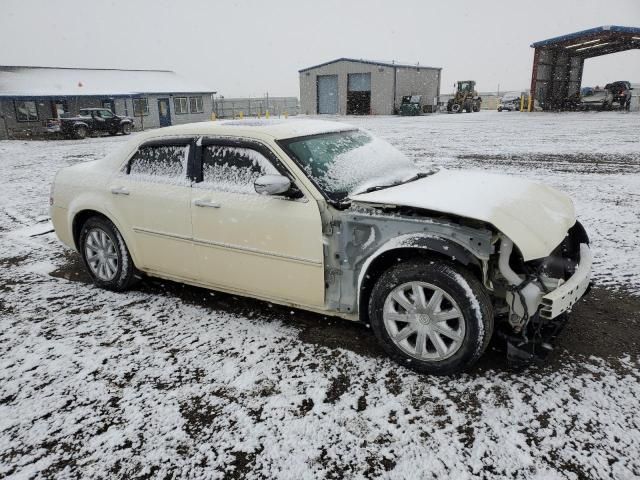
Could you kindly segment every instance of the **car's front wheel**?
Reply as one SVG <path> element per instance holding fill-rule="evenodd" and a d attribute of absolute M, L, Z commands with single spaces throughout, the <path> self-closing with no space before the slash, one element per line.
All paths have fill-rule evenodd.
<path fill-rule="evenodd" d="M 423 373 L 446 375 L 461 372 L 475 363 L 487 347 L 493 331 L 493 315 L 491 302 L 482 284 L 464 267 L 443 261 L 418 261 L 399 264 L 386 271 L 378 280 L 372 291 L 369 304 L 369 317 L 374 333 L 384 349 L 395 361 Z"/>
<path fill-rule="evenodd" d="M 128 135 L 131 133 L 132 129 L 131 125 L 130 123 L 126 123 L 122 125 L 121 130 L 122 134 L 124 135 Z"/>
<path fill-rule="evenodd" d="M 102 288 L 119 291 L 124 290 L 134 283 L 136 276 L 136 270 L 131 256 L 120 233 L 112 222 L 102 217 L 91 217 L 84 224 L 81 230 L 78 244 L 85 265 L 95 284 Z"/>
<path fill-rule="evenodd" d="M 78 126 L 80 127 L 76 127 L 74 131 L 74 135 L 76 139 L 85 139 L 88 133 L 88 132 L 87 128 L 83 126 Z"/>

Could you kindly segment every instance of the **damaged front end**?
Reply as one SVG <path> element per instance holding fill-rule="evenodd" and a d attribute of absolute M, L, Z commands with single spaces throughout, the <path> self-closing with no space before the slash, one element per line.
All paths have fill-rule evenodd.
<path fill-rule="evenodd" d="M 504 235 L 499 235 L 499 252 L 493 257 L 492 279 L 495 297 L 498 302 L 496 311 L 506 313 L 506 320 L 498 332 L 507 342 L 507 355 L 511 363 L 521 364 L 544 359 L 552 350 L 552 342 L 566 324 L 567 314 L 575 303 L 586 294 L 590 285 L 592 259 L 587 235 L 581 223 L 577 222 L 568 232 L 563 241 L 549 256 L 525 262 L 520 253 L 509 238 Z"/>

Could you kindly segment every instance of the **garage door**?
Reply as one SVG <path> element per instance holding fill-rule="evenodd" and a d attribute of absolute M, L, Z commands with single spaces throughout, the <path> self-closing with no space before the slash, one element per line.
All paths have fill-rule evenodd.
<path fill-rule="evenodd" d="M 347 109 L 347 114 L 362 115 L 367 115 L 371 113 L 371 77 L 370 73 L 357 73 L 355 74 L 348 74 Z"/>
<path fill-rule="evenodd" d="M 338 75 L 324 75 L 317 77 L 317 96 L 318 114 L 338 114 Z"/>

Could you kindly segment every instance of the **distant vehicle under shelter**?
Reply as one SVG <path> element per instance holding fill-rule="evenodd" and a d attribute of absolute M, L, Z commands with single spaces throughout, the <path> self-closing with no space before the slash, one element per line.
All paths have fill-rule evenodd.
<path fill-rule="evenodd" d="M 7 66 L 0 66 L 0 139 L 23 137 L 46 133 L 50 120 L 77 116 L 83 108 L 104 108 L 119 116 L 133 118 L 133 129 L 138 130 L 206 120 L 211 119 L 213 91 L 209 88 L 193 83 L 171 71 L 163 70 L 132 70 Z"/>
<path fill-rule="evenodd" d="M 531 91 L 538 106 L 545 110 L 561 110 L 573 108 L 571 100 L 580 94 L 585 59 L 640 48 L 640 28 L 608 25 L 568 34 L 533 43 L 531 47 L 535 49 L 531 84 Z"/>

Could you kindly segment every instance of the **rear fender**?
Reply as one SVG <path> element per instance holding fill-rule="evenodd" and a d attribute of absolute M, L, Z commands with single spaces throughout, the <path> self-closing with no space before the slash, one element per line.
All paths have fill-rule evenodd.
<path fill-rule="evenodd" d="M 136 254 L 137 248 L 133 234 L 133 231 L 120 222 L 109 208 L 110 198 L 106 199 L 99 192 L 86 192 L 79 195 L 72 200 L 69 205 L 67 222 L 69 233 L 73 235 L 74 222 L 80 213 L 88 210 L 94 211 L 110 220 L 116 227 L 123 238 L 135 265 L 140 265 Z M 79 245 L 75 244 L 76 250 L 79 250 Z"/>

